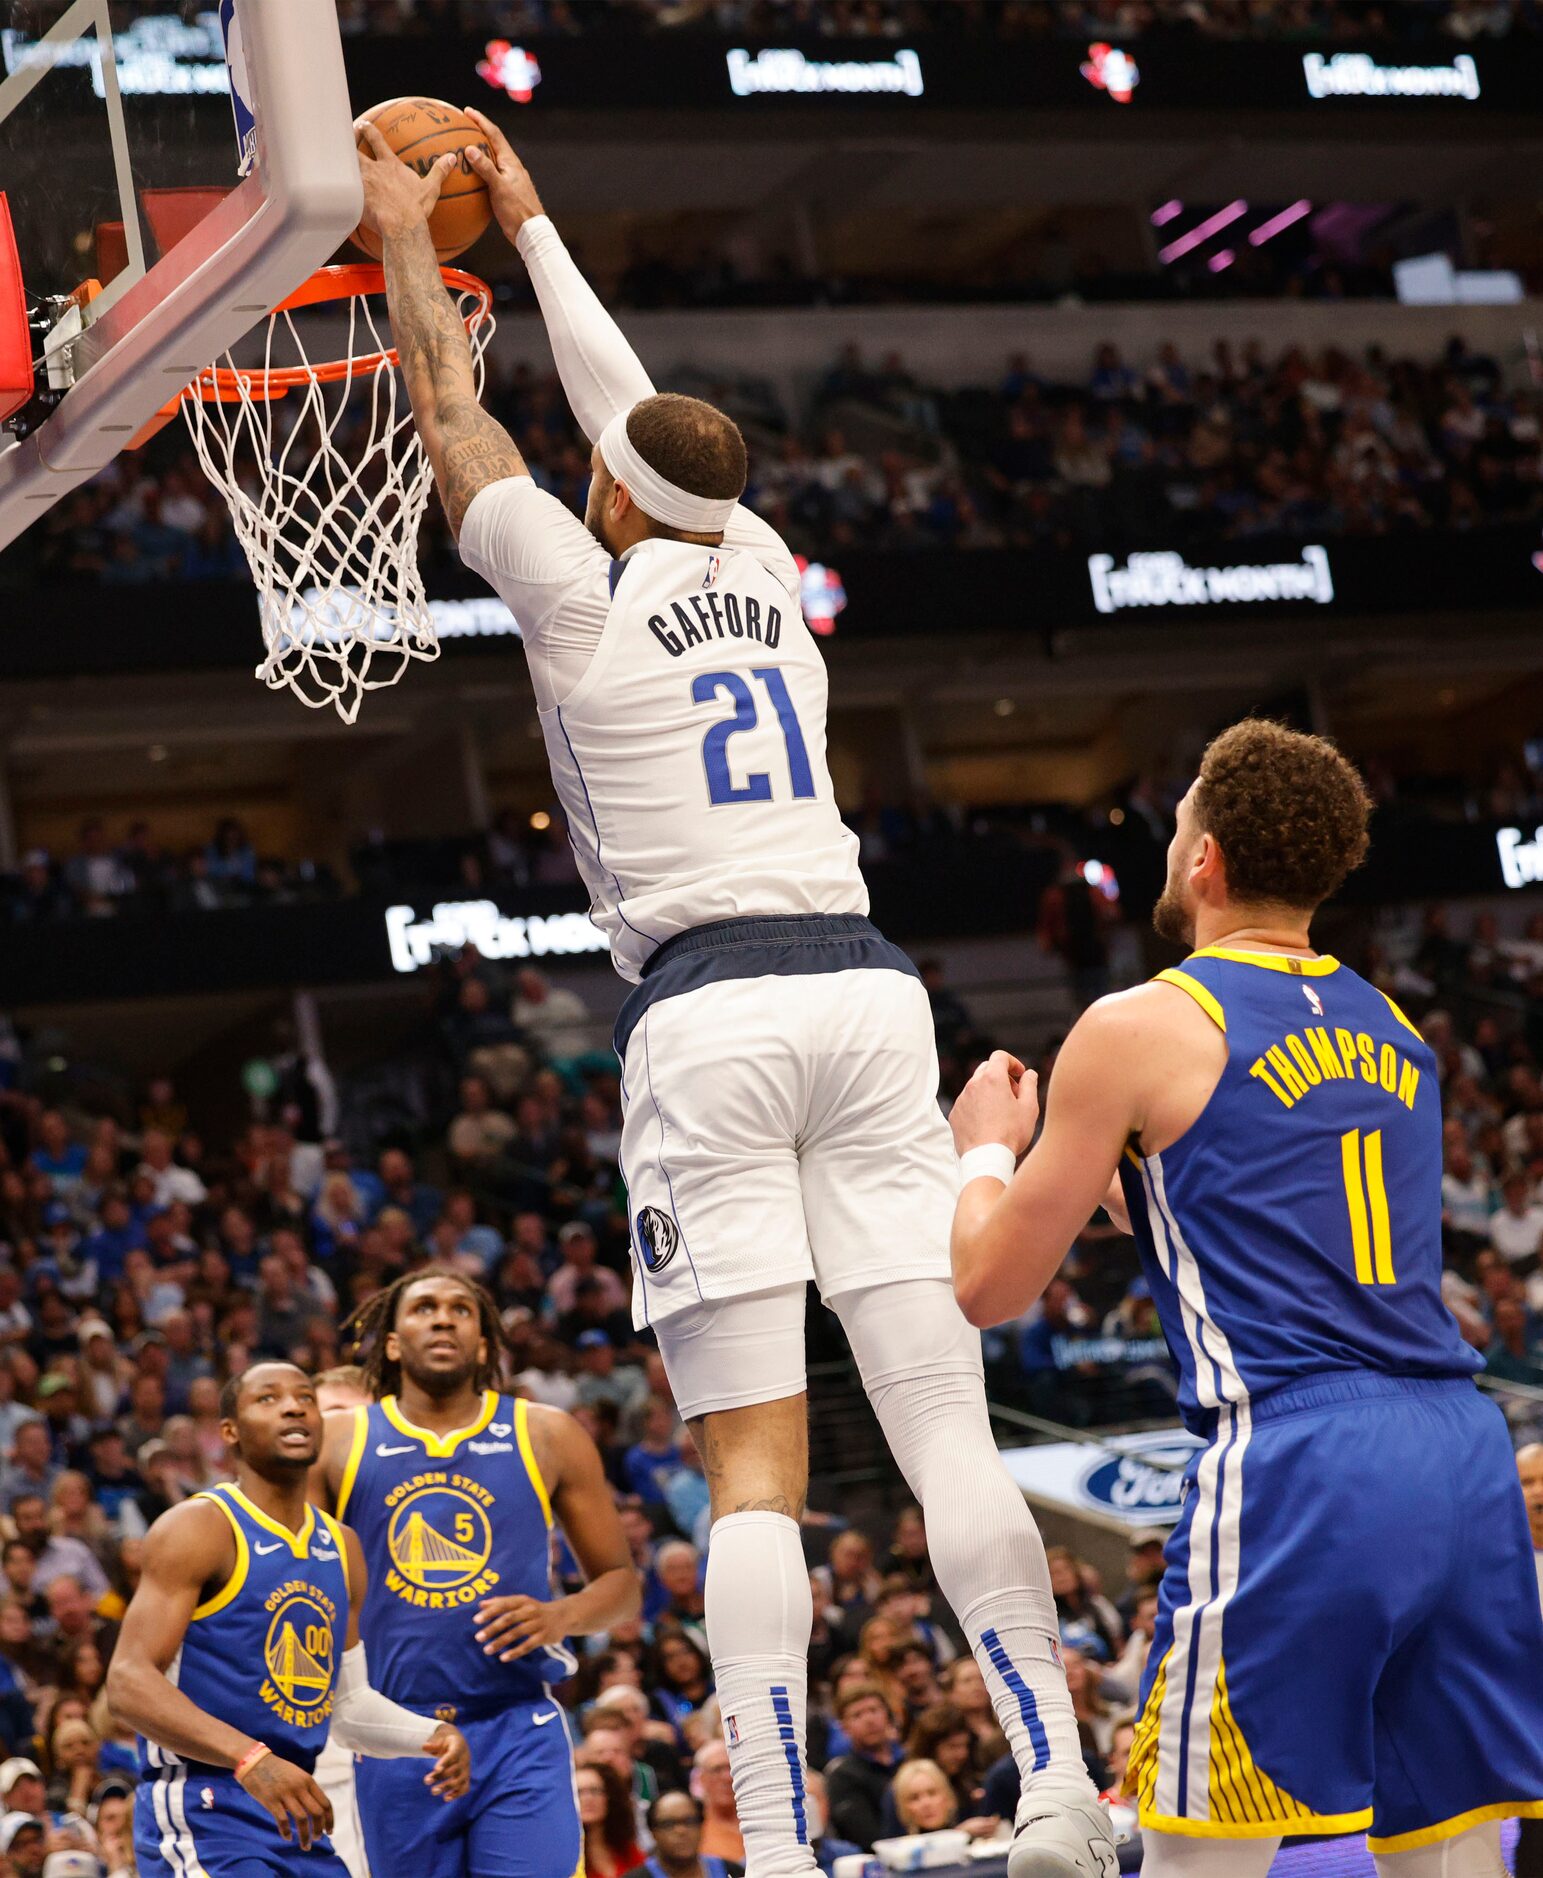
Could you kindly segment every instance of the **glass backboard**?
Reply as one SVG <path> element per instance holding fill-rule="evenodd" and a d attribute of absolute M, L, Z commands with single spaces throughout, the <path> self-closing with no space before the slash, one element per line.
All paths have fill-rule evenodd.
<path fill-rule="evenodd" d="M 325 0 L 53 0 L 0 0 L 0 184 L 9 205 L 34 329 L 37 397 L 0 434 L 0 547 L 133 440 L 203 367 L 229 347 L 325 261 L 358 220 L 360 191 L 336 9 Z"/>

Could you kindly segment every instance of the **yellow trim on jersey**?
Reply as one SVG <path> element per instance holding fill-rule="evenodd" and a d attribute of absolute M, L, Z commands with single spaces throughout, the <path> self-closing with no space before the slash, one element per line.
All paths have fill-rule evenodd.
<path fill-rule="evenodd" d="M 460 1444 L 482 1432 L 492 1420 L 496 1412 L 498 1398 L 495 1392 L 486 1390 L 478 1417 L 470 1425 L 441 1436 L 412 1424 L 402 1413 L 395 1395 L 382 1398 L 380 1405 L 386 1418 L 399 1432 L 422 1443 L 431 1458 L 445 1459 L 452 1457 Z"/>
<path fill-rule="evenodd" d="M 335 1509 L 337 1518 L 342 1519 L 354 1486 L 359 1467 L 362 1461 L 368 1437 L 368 1404 L 360 1404 L 353 1410 L 354 1428 L 337 1496 Z"/>
<path fill-rule="evenodd" d="M 1478 1825 L 1509 1818 L 1543 1818 L 1543 1800 L 1527 1802 L 1508 1801 L 1482 1807 L 1427 1828 L 1389 1838 L 1378 1838 L 1368 1834 L 1367 1846 L 1375 1854 L 1392 1854 L 1415 1849 L 1452 1838 Z"/>
<path fill-rule="evenodd" d="M 337 1548 L 340 1556 L 344 1559 L 346 1577 L 347 1554 L 342 1526 L 338 1520 L 323 1509 L 317 1509 L 319 1516 Z"/>
<path fill-rule="evenodd" d="M 1372 1808 L 1341 1815 L 1317 1815 L 1277 1785 L 1254 1759 L 1232 1711 L 1226 1683 L 1225 1660 L 1219 1662 L 1208 1730 L 1209 1752 L 1207 1817 L 1170 1817 L 1156 1811 L 1155 1794 L 1158 1775 L 1159 1728 L 1172 1647 L 1160 1667 L 1136 1731 L 1128 1763 L 1127 1788 L 1138 1796 L 1140 1826 L 1184 1837 L 1239 1840 L 1283 1836 L 1345 1833 L 1363 1830 L 1372 1818 Z"/>
<path fill-rule="evenodd" d="M 1394 1000 L 1384 992 L 1380 992 L 1398 1022 L 1424 1043 L 1423 1034 L 1418 1028 L 1408 1017 Z"/>
<path fill-rule="evenodd" d="M 209 1500 L 218 1506 L 232 1527 L 236 1544 L 236 1560 L 231 1575 L 222 1588 L 211 1598 L 195 1607 L 190 1621 L 197 1622 L 222 1610 L 236 1597 L 246 1581 L 250 1564 L 250 1557 L 246 1535 L 230 1504 L 219 1492 L 211 1490 L 192 1496 Z"/>
<path fill-rule="evenodd" d="M 515 1402 L 515 1425 L 517 1445 L 531 1483 L 542 1509 L 549 1531 L 554 1523 L 549 1494 L 535 1457 L 529 1429 L 528 1410 L 529 1404 L 523 1397 Z"/>
<path fill-rule="evenodd" d="M 1339 969 L 1339 960 L 1328 955 L 1306 958 L 1279 953 L 1257 952 L 1214 946 L 1199 949 L 1189 956 L 1193 958 L 1214 958 L 1258 966 L 1265 969 L 1297 976 L 1326 976 Z"/>
<path fill-rule="evenodd" d="M 1199 981 L 1177 968 L 1171 968 L 1158 973 L 1153 982 L 1169 983 L 1188 994 L 1225 1035 L 1227 1028 L 1225 1013 L 1222 1006 L 1211 991 Z"/>
<path fill-rule="evenodd" d="M 230 1496 L 263 1528 L 284 1541 L 297 1559 L 304 1559 L 308 1553 L 316 1522 L 316 1508 L 308 1502 L 302 1527 L 296 1533 L 255 1505 L 234 1483 L 222 1483 L 215 1491 Z"/>

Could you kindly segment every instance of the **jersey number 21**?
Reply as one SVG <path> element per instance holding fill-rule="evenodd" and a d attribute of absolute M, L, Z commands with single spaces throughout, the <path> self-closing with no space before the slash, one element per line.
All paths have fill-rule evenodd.
<path fill-rule="evenodd" d="M 693 682 L 692 695 L 695 704 L 709 703 L 725 693 L 734 707 L 733 715 L 712 725 L 701 746 L 710 802 L 715 806 L 730 803 L 767 802 L 772 799 L 771 777 L 764 772 L 751 773 L 740 786 L 733 783 L 728 766 L 727 745 L 736 734 L 755 728 L 759 713 L 757 700 L 745 678 L 734 672 L 700 673 Z M 779 721 L 786 747 L 793 798 L 812 799 L 816 792 L 804 738 L 780 668 L 754 668 L 749 675 L 763 687 Z"/>

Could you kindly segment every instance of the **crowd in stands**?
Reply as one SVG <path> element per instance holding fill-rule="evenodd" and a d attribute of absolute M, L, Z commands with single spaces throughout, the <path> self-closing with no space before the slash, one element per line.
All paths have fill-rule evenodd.
<path fill-rule="evenodd" d="M 221 817 L 208 842 L 176 850 L 155 839 L 150 822 L 139 816 L 129 821 L 120 840 L 113 842 L 101 817 L 88 818 L 81 826 L 75 849 L 59 857 L 42 848 L 27 849 L 15 874 L 0 876 L 0 919 L 24 925 L 79 917 L 108 918 L 129 910 L 148 915 L 277 904 L 334 896 L 340 888 L 329 867 L 307 860 L 292 861 L 258 853 L 239 817 Z"/>
<path fill-rule="evenodd" d="M 1086 372 L 1068 383 L 1015 354 L 994 385 L 947 391 L 925 384 L 896 353 L 872 360 L 850 345 L 822 376 L 801 423 L 792 423 L 766 385 L 714 386 L 752 438 L 750 502 L 800 552 L 819 559 L 856 546 L 901 553 L 931 549 L 1176 547 L 1213 538 L 1370 536 L 1537 521 L 1543 514 L 1543 403 L 1535 389 L 1508 386 L 1498 363 L 1454 340 L 1430 362 L 1329 348 L 1320 354 L 1219 341 L 1204 364 L 1186 362 L 1171 342 L 1133 359 L 1109 342 L 1095 347 Z M 174 445 L 119 459 L 48 514 L 20 550 L 37 553 L 44 576 L 117 582 L 236 576 L 244 571 L 223 503 Z M 535 480 L 582 513 L 590 460 L 555 379 L 521 367 L 491 375 L 486 402 L 516 438 Z M 448 561 L 455 552 L 436 506 L 421 553 Z"/>
<path fill-rule="evenodd" d="M 1440 38 L 1504 37 L 1514 31 L 1538 32 L 1543 22 L 1537 0 L 338 0 L 345 32 L 378 35 L 462 31 L 518 38 L 598 32 L 697 30 L 775 39 L 790 36 L 891 40 L 936 35 L 1014 40 L 1051 38 L 1130 40 L 1155 31 L 1182 32 L 1205 40 L 1338 39 L 1357 44 Z"/>
<path fill-rule="evenodd" d="M 994 387 L 944 393 L 920 383 L 897 355 L 871 362 L 849 347 L 820 386 L 807 443 L 793 435 L 753 456 L 751 502 L 793 541 L 828 554 L 855 543 L 899 550 L 928 547 L 1172 547 L 1193 539 L 1273 535 L 1364 536 L 1436 529 L 1464 530 L 1543 515 L 1543 428 L 1536 393 L 1505 388 L 1498 365 L 1454 340 L 1435 362 L 1393 359 L 1376 346 L 1360 359 L 1334 347 L 1315 357 L 1296 346 L 1270 357 L 1260 343 L 1218 343 L 1205 366 L 1191 366 L 1167 343 L 1145 359 L 1128 359 L 1111 343 L 1097 346 L 1085 377 L 1073 384 L 1058 381 L 1018 354 Z"/>

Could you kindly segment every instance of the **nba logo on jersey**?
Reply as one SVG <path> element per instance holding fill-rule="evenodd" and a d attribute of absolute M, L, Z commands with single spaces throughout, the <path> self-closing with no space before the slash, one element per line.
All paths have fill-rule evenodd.
<path fill-rule="evenodd" d="M 732 1716 L 727 1716 L 724 1722 L 725 1737 L 728 1746 L 731 1750 L 739 1747 L 741 1737 L 736 1718 Z"/>
<path fill-rule="evenodd" d="M 1324 1016 L 1324 1005 L 1321 997 L 1315 988 L 1303 983 L 1302 988 L 1307 1001 L 1314 1014 L 1320 1017 Z"/>
<path fill-rule="evenodd" d="M 702 584 L 703 589 L 711 587 L 716 583 L 722 563 L 722 557 L 716 554 L 708 554 L 707 567 Z"/>

